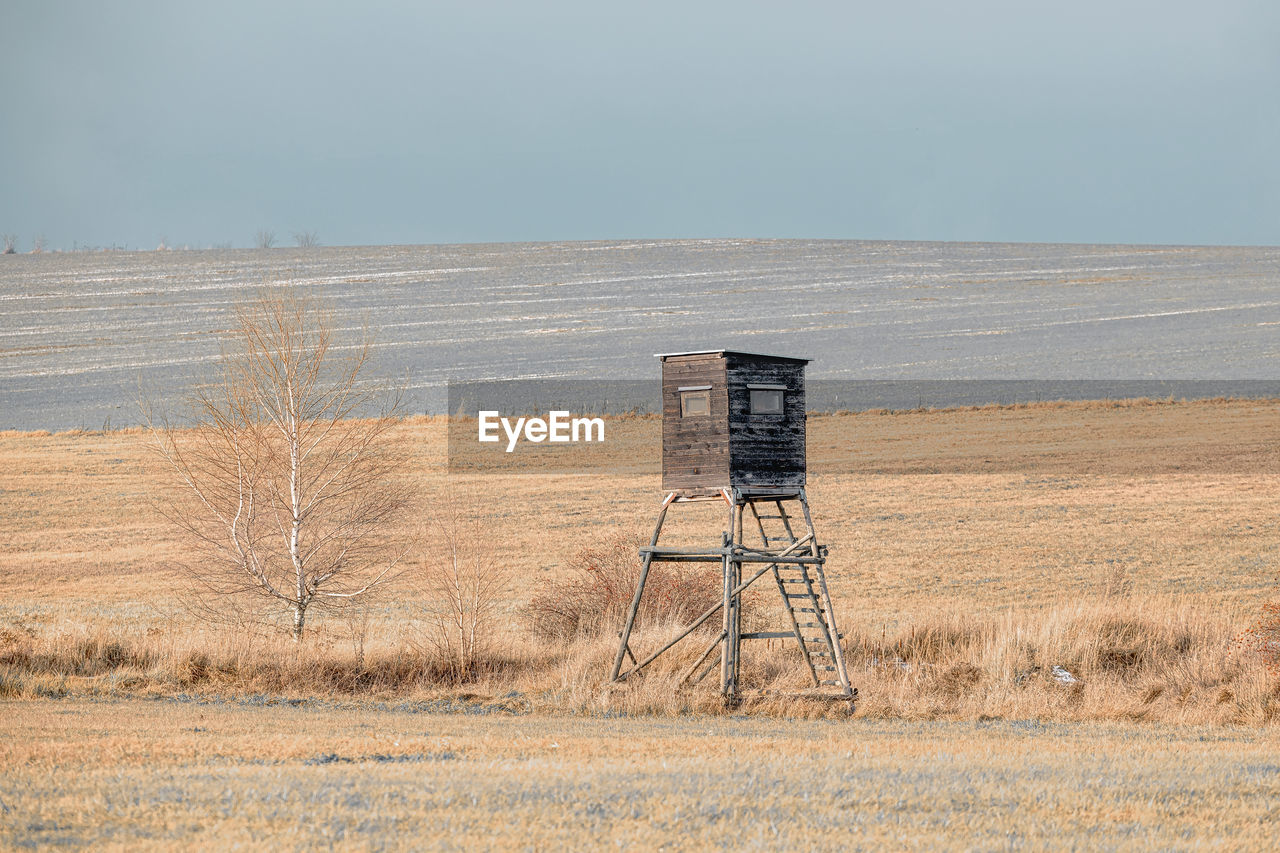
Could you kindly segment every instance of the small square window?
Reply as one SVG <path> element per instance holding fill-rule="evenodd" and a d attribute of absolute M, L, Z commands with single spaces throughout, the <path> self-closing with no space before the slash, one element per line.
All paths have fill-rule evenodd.
<path fill-rule="evenodd" d="M 680 390 L 681 417 L 687 417 L 707 416 L 710 414 L 709 407 L 709 389 L 698 389 L 694 390 Z"/>
<path fill-rule="evenodd" d="M 750 413 L 756 415 L 783 415 L 783 391 L 779 389 L 750 389 Z"/>

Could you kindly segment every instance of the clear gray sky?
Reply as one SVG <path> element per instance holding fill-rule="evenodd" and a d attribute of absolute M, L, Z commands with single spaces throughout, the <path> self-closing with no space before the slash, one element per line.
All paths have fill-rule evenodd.
<path fill-rule="evenodd" d="M 151 3 L 6 0 L 0 20 L 0 233 L 17 234 L 21 249 L 42 233 L 50 245 L 252 245 L 256 230 L 315 231 L 326 245 L 659 237 L 798 237 L 950 240 L 1276 244 L 1280 242 L 1280 3 L 1242 0 L 1138 2 L 651 2 Z"/>

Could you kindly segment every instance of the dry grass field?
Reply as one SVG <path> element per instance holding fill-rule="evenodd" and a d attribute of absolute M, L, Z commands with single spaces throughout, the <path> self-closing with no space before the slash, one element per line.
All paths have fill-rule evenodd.
<path fill-rule="evenodd" d="M 464 846 L 472 831 L 510 847 L 627 841 L 641 846 L 878 847 L 1266 847 L 1280 811 L 1275 721 L 1280 718 L 1280 685 L 1236 640 L 1275 593 L 1280 530 L 1275 511 L 1280 435 L 1275 403 L 1254 401 L 1126 402 L 816 416 L 810 421 L 810 495 L 820 536 L 832 547 L 829 578 L 860 703 L 851 718 L 838 708 L 764 695 L 726 713 L 708 688 L 676 692 L 673 680 L 697 649 L 672 656 L 643 679 L 607 690 L 601 684 L 614 650 L 609 636 L 555 644 L 528 635 L 519 610 L 584 548 L 617 535 L 647 534 L 660 501 L 656 419 L 611 421 L 612 454 L 587 477 L 530 466 L 521 474 L 448 473 L 442 420 L 410 419 L 401 430 L 426 519 L 447 495 L 483 521 L 513 581 L 494 648 L 471 681 L 449 681 L 420 641 L 428 601 L 411 577 L 364 609 L 319 623 L 304 644 L 203 623 L 181 606 L 183 544 L 150 505 L 158 472 L 138 431 L 0 434 L 0 844 L 124 847 L 270 841 L 301 847 L 339 838 L 354 847 Z M 775 689 L 801 685 L 799 658 L 780 641 L 745 647 L 747 686 Z M 707 541 L 725 527 L 724 507 L 703 503 L 673 512 L 672 541 Z M 653 649 L 673 626 L 652 625 L 637 642 Z"/>
<path fill-rule="evenodd" d="M 8 701 L 0 750 L 0 847 L 316 849 L 578 849 L 616 845 L 640 849 L 1270 849 L 1279 807 L 1276 729 L 1188 728 L 1157 725 L 1002 722 L 802 721 L 733 717 L 615 719 L 511 714 L 440 714 L 412 704 L 378 710 L 339 702 L 265 706 L 244 701 Z"/>

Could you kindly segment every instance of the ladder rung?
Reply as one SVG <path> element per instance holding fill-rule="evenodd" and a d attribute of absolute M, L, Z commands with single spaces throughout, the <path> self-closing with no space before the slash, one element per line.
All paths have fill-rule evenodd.
<path fill-rule="evenodd" d="M 838 681 L 830 680 L 821 680 L 818 684 L 825 686 L 840 686 L 840 683 Z"/>
<path fill-rule="evenodd" d="M 777 515 L 757 515 L 756 517 L 763 520 L 768 519 L 782 520 L 785 516 Z"/>
<path fill-rule="evenodd" d="M 788 599 L 798 599 L 811 600 L 813 596 L 807 593 L 784 593 Z"/>
<path fill-rule="evenodd" d="M 796 612 L 809 613 L 825 613 L 825 610 L 822 608 L 807 608 L 800 607 L 792 609 Z"/>
<path fill-rule="evenodd" d="M 826 671 L 836 671 L 836 667 L 823 665 L 824 666 L 816 666 L 815 664 L 814 668 L 815 670 Z"/>

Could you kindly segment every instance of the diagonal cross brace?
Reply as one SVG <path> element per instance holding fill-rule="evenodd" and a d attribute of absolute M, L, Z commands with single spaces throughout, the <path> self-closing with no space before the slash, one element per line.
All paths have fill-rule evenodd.
<path fill-rule="evenodd" d="M 718 601 L 702 614 L 677 636 L 644 660 L 626 672 L 618 672 L 621 667 L 621 660 L 618 661 L 612 681 L 621 681 L 645 667 L 658 657 L 689 635 L 723 607 L 723 601 Z M 741 583 L 731 591 L 729 598 L 737 597 L 754 582 L 773 568 L 775 564 L 766 564 L 748 580 Z M 811 533 L 806 535 L 792 544 L 775 556 L 783 557 L 802 546 L 814 537 Z M 623 657 L 620 651 L 619 658 Z"/>

